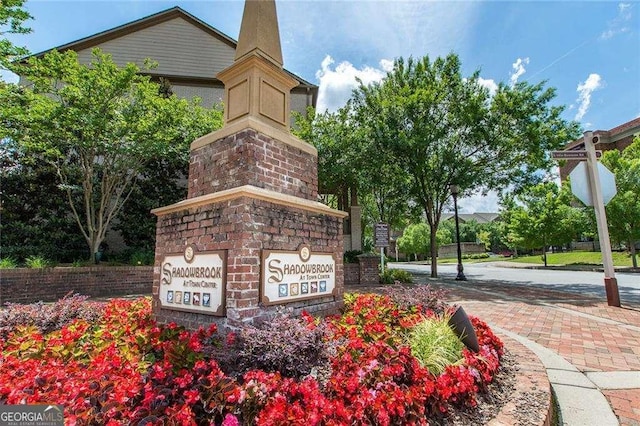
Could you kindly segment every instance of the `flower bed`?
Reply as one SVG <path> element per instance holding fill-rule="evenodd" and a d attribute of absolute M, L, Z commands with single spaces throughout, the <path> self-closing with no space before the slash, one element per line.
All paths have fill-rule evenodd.
<path fill-rule="evenodd" d="M 452 410 L 474 406 L 478 393 L 484 391 L 498 370 L 502 344 L 483 321 L 472 317 L 481 350 L 476 354 L 464 348 L 462 362 L 447 367 L 437 376 L 431 373 L 413 356 L 406 342 L 407 331 L 420 321 L 438 314 L 442 305 L 407 305 L 386 295 L 346 295 L 344 315 L 319 320 L 310 316 L 276 322 L 285 335 L 295 334 L 295 340 L 278 342 L 281 337 L 265 342 L 264 334 L 270 327 L 255 328 L 221 337 L 214 327 L 191 332 L 174 325 L 160 327 L 151 319 L 150 299 L 114 300 L 105 304 L 98 319 L 76 318 L 52 332 L 37 325 L 14 325 L 11 332 L 0 324 L 0 404 L 56 403 L 64 405 L 66 424 L 130 424 L 134 425 L 165 424 L 259 424 L 264 425 L 427 424 L 430 419 L 442 419 Z M 289 367 L 276 365 L 260 344 L 272 345 L 266 351 L 298 364 Z M 317 358 L 294 352 L 318 347 Z M 242 368 L 243 362 L 264 365 L 262 370 Z M 316 365 L 305 365 L 312 357 Z"/>

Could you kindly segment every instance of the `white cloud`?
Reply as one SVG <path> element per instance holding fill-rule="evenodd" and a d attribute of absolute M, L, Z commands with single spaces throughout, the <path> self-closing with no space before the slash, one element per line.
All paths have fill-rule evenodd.
<path fill-rule="evenodd" d="M 607 23 L 607 29 L 600 34 L 600 40 L 606 40 L 610 39 L 619 34 L 625 33 L 631 31 L 631 29 L 628 25 L 628 23 L 632 18 L 632 5 L 629 3 L 618 3 L 618 13 L 616 17 Z"/>
<path fill-rule="evenodd" d="M 321 63 L 321 69 L 316 72 L 316 76 L 319 81 L 319 90 L 317 108 L 318 112 L 323 112 L 328 109 L 331 113 L 335 111 L 346 104 L 352 93 L 359 85 L 355 78 L 359 78 L 365 85 L 374 82 L 382 80 L 386 76 L 386 72 L 393 68 L 393 61 L 384 59 L 379 62 L 380 68 L 375 68 L 367 66 L 358 69 L 345 60 L 333 68 L 331 67 L 336 61 L 328 54 Z"/>
<path fill-rule="evenodd" d="M 383 71 L 387 72 L 391 72 L 393 69 L 394 65 L 394 61 L 385 59 L 383 59 L 380 61 L 380 65 Z"/>
<path fill-rule="evenodd" d="M 515 72 L 511 74 L 510 79 L 511 85 L 515 85 L 520 77 L 526 72 L 525 65 L 529 65 L 529 58 L 527 57 L 525 58 L 518 58 L 515 63 L 511 64 L 514 71 Z"/>
<path fill-rule="evenodd" d="M 462 213 L 491 212 L 495 213 L 499 211 L 499 197 L 497 192 L 491 191 L 484 195 L 481 194 L 481 193 L 462 198 L 458 200 L 459 211 Z"/>
<path fill-rule="evenodd" d="M 492 79 L 485 79 L 481 77 L 478 78 L 478 83 L 482 86 L 488 89 L 491 96 L 495 95 L 495 92 L 496 94 L 498 88 L 498 84 Z"/>
<path fill-rule="evenodd" d="M 604 86 L 601 76 L 595 73 L 591 73 L 585 81 L 578 84 L 577 88 L 577 92 L 579 93 L 577 100 L 579 104 L 578 112 L 576 113 L 575 120 L 581 120 L 584 116 L 588 110 L 591 102 L 591 95 L 594 91 L 599 89 Z"/>

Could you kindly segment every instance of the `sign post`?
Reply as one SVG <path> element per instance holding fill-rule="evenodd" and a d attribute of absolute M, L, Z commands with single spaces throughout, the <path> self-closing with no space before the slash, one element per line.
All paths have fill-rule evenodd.
<path fill-rule="evenodd" d="M 620 301 L 618 288 L 613 263 L 610 241 L 601 185 L 594 142 L 595 139 L 591 131 L 584 132 L 584 142 L 587 155 L 587 168 L 589 179 L 589 186 L 594 207 L 603 262 L 605 277 L 605 287 L 608 305 L 613 306 L 620 307 Z"/>
<path fill-rule="evenodd" d="M 389 246 L 389 224 L 385 223 L 376 223 L 374 232 L 375 246 L 380 248 L 381 266 L 381 273 L 384 273 L 384 248 Z"/>

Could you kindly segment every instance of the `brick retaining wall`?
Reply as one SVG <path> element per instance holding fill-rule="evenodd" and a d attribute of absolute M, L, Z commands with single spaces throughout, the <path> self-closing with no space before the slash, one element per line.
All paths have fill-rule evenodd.
<path fill-rule="evenodd" d="M 60 267 L 36 269 L 21 268 L 0 270 L 0 306 L 7 302 L 16 303 L 34 303 L 39 301 L 48 302 L 56 301 L 71 292 L 94 297 L 101 297 L 120 296 L 134 294 L 151 294 L 153 275 L 153 266 L 93 266 L 91 267 Z"/>

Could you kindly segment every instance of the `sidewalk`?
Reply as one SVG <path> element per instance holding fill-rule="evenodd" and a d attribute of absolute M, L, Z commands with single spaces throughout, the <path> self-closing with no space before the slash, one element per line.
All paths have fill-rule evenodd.
<path fill-rule="evenodd" d="M 640 426 L 640 306 L 632 305 L 621 308 L 609 307 L 603 301 L 573 293 L 567 293 L 533 287 L 513 286 L 493 282 L 433 280 L 425 276 L 417 276 L 417 282 L 427 283 L 438 288 L 446 288 L 449 292 L 448 301 L 462 305 L 465 311 L 486 321 L 498 332 L 516 339 L 533 351 L 543 362 L 559 404 L 563 425 L 609 425 Z"/>

